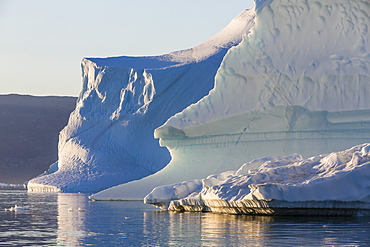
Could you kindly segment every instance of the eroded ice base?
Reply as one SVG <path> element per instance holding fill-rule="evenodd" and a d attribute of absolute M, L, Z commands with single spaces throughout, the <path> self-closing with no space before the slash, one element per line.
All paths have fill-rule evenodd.
<path fill-rule="evenodd" d="M 207 212 L 231 214 L 256 215 L 292 215 L 315 216 L 370 216 L 370 204 L 362 202 L 321 201 L 289 202 L 288 201 L 268 200 L 245 200 L 237 201 L 215 200 L 180 199 L 182 200 L 171 201 L 168 210 L 181 212 L 185 211 L 192 212 Z"/>

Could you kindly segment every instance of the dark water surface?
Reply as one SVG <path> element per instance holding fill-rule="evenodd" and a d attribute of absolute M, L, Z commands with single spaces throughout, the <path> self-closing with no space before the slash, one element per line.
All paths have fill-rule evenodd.
<path fill-rule="evenodd" d="M 178 213 L 163 211 L 159 211 L 155 208 L 137 201 L 115 202 L 90 202 L 85 194 L 41 193 L 28 193 L 24 191 L 0 190 L 0 246 L 370 246 L 370 217 L 283 217 L 261 216 L 241 216 L 204 213 Z M 29 210 L 9 211 L 4 210 L 15 205 L 23 206 L 29 206 Z"/>

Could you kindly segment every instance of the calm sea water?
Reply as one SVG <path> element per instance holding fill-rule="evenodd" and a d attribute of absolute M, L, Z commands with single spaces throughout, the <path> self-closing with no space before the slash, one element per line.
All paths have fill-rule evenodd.
<path fill-rule="evenodd" d="M 370 217 L 281 217 L 259 216 L 241 216 L 204 213 L 179 213 L 160 211 L 153 207 L 137 201 L 115 202 L 90 202 L 85 194 L 45 193 L 28 193 L 24 191 L 0 190 L 0 246 L 370 246 Z M 15 205 L 24 206 L 29 206 L 29 210 L 15 211 L 5 211 L 4 209 Z"/>

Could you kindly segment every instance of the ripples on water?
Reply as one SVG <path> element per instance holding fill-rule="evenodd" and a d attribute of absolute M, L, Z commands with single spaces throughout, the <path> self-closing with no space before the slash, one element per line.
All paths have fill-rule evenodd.
<path fill-rule="evenodd" d="M 370 246 L 370 217 L 281 217 L 259 216 L 241 216 L 204 213 L 179 213 L 160 211 L 151 206 L 136 201 L 116 202 L 90 202 L 85 194 L 43 193 L 28 193 L 24 191 L 0 190 L 0 246 Z M 29 210 L 19 211 L 5 211 L 4 209 L 15 205 L 24 206 L 30 206 Z"/>

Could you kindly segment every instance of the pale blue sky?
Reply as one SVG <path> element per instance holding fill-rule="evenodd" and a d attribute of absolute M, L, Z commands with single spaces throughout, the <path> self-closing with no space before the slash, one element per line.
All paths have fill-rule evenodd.
<path fill-rule="evenodd" d="M 102 57 L 128 55 L 157 55 L 193 47 L 205 41 L 223 28 L 238 14 L 254 5 L 253 0 L 189 0 L 183 1 L 171 0 L 35 0 L 0 0 L 0 94 L 15 93 L 37 95 L 63 95 L 78 96 L 81 86 L 81 72 L 80 63 L 83 57 Z"/>

